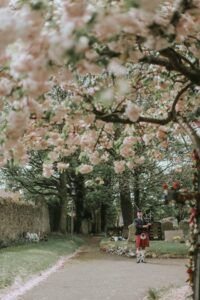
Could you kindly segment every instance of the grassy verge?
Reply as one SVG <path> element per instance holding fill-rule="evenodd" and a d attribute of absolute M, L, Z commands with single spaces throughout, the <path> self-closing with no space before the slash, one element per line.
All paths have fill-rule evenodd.
<path fill-rule="evenodd" d="M 0 289 L 4 288 L 10 285 L 18 278 L 23 281 L 29 278 L 30 276 L 35 274 L 52 266 L 62 256 L 67 255 L 73 252 L 82 244 L 83 244 L 83 240 L 77 237 L 73 237 L 73 241 L 69 235 L 69 237 L 59 236 L 50 236 L 47 241 L 40 242 L 38 243 L 34 243 L 1 249 L 0 252 Z"/>
<path fill-rule="evenodd" d="M 150 241 L 150 246 L 147 251 L 148 256 L 157 257 L 161 257 L 159 256 L 166 257 L 187 257 L 188 253 L 188 249 L 186 245 L 181 243 L 174 242 L 156 241 Z M 101 240 L 100 244 L 100 248 L 104 251 L 106 251 L 111 248 L 115 249 L 118 247 L 127 248 L 131 250 L 135 251 L 135 242 L 129 243 L 126 241 L 118 241 L 116 242 L 112 241 L 111 242 L 109 238 L 105 238 Z"/>

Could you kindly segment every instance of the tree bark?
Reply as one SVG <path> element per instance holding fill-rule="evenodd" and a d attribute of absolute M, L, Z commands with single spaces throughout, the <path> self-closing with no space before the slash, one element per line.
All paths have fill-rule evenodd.
<path fill-rule="evenodd" d="M 64 172 L 60 174 L 60 178 L 58 190 L 59 191 L 60 205 L 61 210 L 60 213 L 59 227 L 59 231 L 64 234 L 66 234 L 66 227 L 67 209 L 67 203 L 68 205 L 67 197 L 67 177 L 65 172 Z"/>
<path fill-rule="evenodd" d="M 67 209 L 67 203 L 66 199 L 62 199 L 61 202 L 61 210 L 60 215 L 59 230 L 61 233 L 66 234 L 67 230 L 66 229 L 66 225 Z"/>
<path fill-rule="evenodd" d="M 137 209 L 143 209 L 140 206 L 140 196 L 139 181 L 139 170 L 136 168 L 134 171 L 134 217 L 137 217 Z"/>
<path fill-rule="evenodd" d="M 197 224 L 198 232 L 196 249 L 194 257 L 195 268 L 194 281 L 194 299 L 196 300 L 200 300 L 200 197 L 197 197 L 197 217 L 196 215 L 197 220 Z M 200 192 L 200 156 L 198 156 L 196 161 L 197 179 L 196 186 L 194 183 L 194 190 Z"/>
<path fill-rule="evenodd" d="M 120 202 L 122 214 L 124 226 L 124 227 L 126 230 L 131 223 L 132 225 L 133 219 L 133 207 L 131 201 L 130 190 L 129 181 L 126 175 L 121 175 L 119 179 L 120 198 Z"/>
<path fill-rule="evenodd" d="M 50 227 L 52 232 L 55 232 L 59 231 L 60 213 L 61 215 L 60 203 L 58 202 L 54 203 L 49 203 L 48 207 L 49 209 L 50 225 Z"/>
<path fill-rule="evenodd" d="M 76 213 L 75 230 L 76 233 L 80 233 L 81 231 L 81 225 L 84 213 L 84 207 L 85 189 L 84 180 L 84 176 L 80 174 L 76 175 L 75 178 L 74 182 L 75 188 L 75 201 Z"/>
<path fill-rule="evenodd" d="M 101 230 L 102 232 L 106 232 L 107 228 L 106 216 L 107 206 L 106 204 L 102 204 L 101 207 Z"/>

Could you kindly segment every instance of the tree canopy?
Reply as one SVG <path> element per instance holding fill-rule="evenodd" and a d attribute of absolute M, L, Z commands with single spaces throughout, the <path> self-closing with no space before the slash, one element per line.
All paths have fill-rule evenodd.
<path fill-rule="evenodd" d="M 35 1 L 1 1 L 0 13 L 1 17 L 0 30 L 1 44 L 0 54 L 1 136 L 1 165 L 5 164 L 7 160 L 14 159 L 25 165 L 28 160 L 27 150 L 52 150 L 43 166 L 44 175 L 52 176 L 55 162 L 60 170 L 66 170 L 69 165 L 63 160 L 79 149 L 81 162 L 78 170 L 83 173 L 91 172 L 95 164 L 108 159 L 109 150 L 122 143 L 120 151 L 123 158 L 114 161 L 114 168 L 117 173 L 123 172 L 126 166 L 132 168 L 136 164 L 142 164 L 145 158 L 135 151 L 135 142 L 147 145 L 152 142 L 160 145 L 155 156 L 159 157 L 160 147 L 167 147 L 171 135 L 188 135 L 198 152 L 200 151 L 199 124 L 199 53 L 199 25 L 199 1 L 186 0 L 174 1 L 152 1 L 150 5 L 145 1 Z M 122 123 L 124 133 L 117 136 L 117 123 Z"/>

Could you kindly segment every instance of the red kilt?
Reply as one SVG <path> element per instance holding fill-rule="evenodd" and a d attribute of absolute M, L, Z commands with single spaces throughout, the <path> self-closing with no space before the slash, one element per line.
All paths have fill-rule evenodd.
<path fill-rule="evenodd" d="M 149 237 L 148 233 L 142 233 L 141 235 L 137 235 L 135 236 L 136 248 L 140 248 L 140 247 L 142 248 L 149 247 Z M 144 237 L 146 238 L 143 238 Z"/>

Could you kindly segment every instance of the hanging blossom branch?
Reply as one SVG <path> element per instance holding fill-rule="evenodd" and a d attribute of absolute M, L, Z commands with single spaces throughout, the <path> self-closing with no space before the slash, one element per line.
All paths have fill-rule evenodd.
<path fill-rule="evenodd" d="M 192 0 L 180 0 L 182 1 L 177 1 L 178 3 L 176 4 L 178 4 L 175 11 L 174 12 L 171 18 L 170 23 L 171 24 L 175 26 L 177 25 L 180 19 L 182 14 L 183 14 L 188 10 L 194 8 L 194 1 Z"/>
<path fill-rule="evenodd" d="M 189 83 L 179 91 L 175 98 L 171 109 L 168 113 L 168 115 L 166 118 L 160 119 L 141 116 L 140 116 L 136 122 L 134 122 L 126 118 L 126 119 L 121 117 L 121 116 L 124 112 L 124 110 L 120 110 L 122 111 L 116 113 L 116 112 L 109 114 L 105 114 L 104 112 L 100 111 L 93 107 L 93 112 L 96 116 L 96 118 L 106 122 L 120 123 L 125 124 L 130 124 L 141 123 L 141 122 L 154 124 L 161 125 L 165 125 L 172 121 L 177 122 L 175 108 L 180 98 L 193 84 Z"/>
<path fill-rule="evenodd" d="M 195 65 L 190 61 L 186 58 L 177 52 L 172 48 L 169 47 L 161 50 L 158 52 L 160 56 L 157 57 L 153 55 L 147 55 L 140 59 L 140 62 L 161 66 L 165 67 L 168 71 L 176 71 L 190 80 L 193 84 L 200 85 L 200 68 L 196 65 Z"/>
<path fill-rule="evenodd" d="M 94 152 L 96 148 L 101 137 L 105 127 L 105 125 L 103 125 L 99 133 L 98 137 L 94 146 L 93 150 Z"/>
<path fill-rule="evenodd" d="M 151 32 L 154 36 L 158 36 L 162 37 L 167 38 L 172 42 L 175 40 L 176 36 L 175 32 L 174 34 L 168 33 L 168 29 L 172 26 L 176 27 L 178 24 L 183 14 L 184 14 L 189 10 L 195 8 L 196 8 L 194 1 L 195 0 L 177 0 L 176 2 L 175 0 L 174 11 L 167 25 L 163 25 L 158 23 L 155 21 L 148 26 Z"/>

